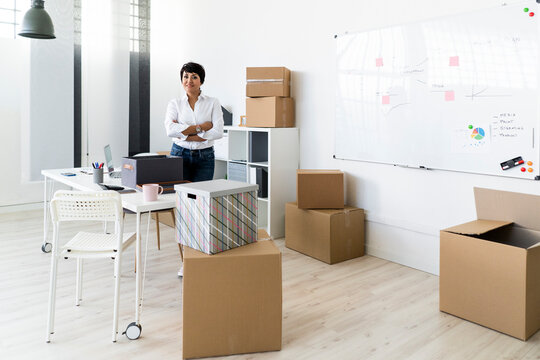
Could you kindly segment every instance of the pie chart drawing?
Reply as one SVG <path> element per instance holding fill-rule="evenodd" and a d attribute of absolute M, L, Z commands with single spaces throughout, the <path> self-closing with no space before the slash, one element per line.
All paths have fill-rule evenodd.
<path fill-rule="evenodd" d="M 471 138 L 473 138 L 477 140 L 481 140 L 485 137 L 485 133 L 484 129 L 480 128 L 474 128 L 474 129 L 471 135 Z"/>

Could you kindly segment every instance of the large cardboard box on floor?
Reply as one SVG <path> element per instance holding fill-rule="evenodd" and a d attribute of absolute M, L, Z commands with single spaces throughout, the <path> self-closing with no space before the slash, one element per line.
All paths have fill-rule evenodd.
<path fill-rule="evenodd" d="M 344 172 L 337 170 L 317 170 L 297 169 L 297 203 L 299 208 L 304 209 L 311 209 L 344 208 Z"/>
<path fill-rule="evenodd" d="M 251 127 L 268 127 L 272 128 L 287 127 L 295 127 L 294 108 L 294 102 L 292 98 L 274 97 L 262 97 L 260 98 L 246 98 L 246 126 Z"/>
<path fill-rule="evenodd" d="M 246 67 L 246 78 L 247 82 L 246 87 L 246 97 L 265 97 L 269 96 L 290 97 L 290 70 L 284 67 Z"/>
<path fill-rule="evenodd" d="M 300 209 L 295 202 L 286 203 L 285 228 L 285 243 L 287 247 L 330 264 L 336 263 L 359 257 L 364 255 L 364 210 L 346 205 L 344 209 L 322 209 L 308 210 Z"/>
<path fill-rule="evenodd" d="M 540 196 L 478 188 L 474 188 L 476 206 L 477 220 L 448 228 L 440 231 L 440 310 L 504 333 L 523 340 L 529 339 L 540 327 L 540 223 L 538 219 L 540 212 Z"/>
<path fill-rule="evenodd" d="M 190 248 L 184 247 L 183 302 L 183 358 L 193 358 L 280 350 L 282 334 L 282 286 L 281 253 L 272 240 L 257 242 L 214 255 L 208 255 Z"/>

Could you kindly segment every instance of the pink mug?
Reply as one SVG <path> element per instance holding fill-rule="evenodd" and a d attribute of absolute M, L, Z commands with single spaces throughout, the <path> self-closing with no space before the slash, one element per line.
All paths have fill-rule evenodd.
<path fill-rule="evenodd" d="M 158 185 L 159 184 L 143 184 L 142 186 L 143 192 L 143 196 L 145 201 L 155 201 L 157 200 L 157 196 L 163 193 L 163 187 Z"/>

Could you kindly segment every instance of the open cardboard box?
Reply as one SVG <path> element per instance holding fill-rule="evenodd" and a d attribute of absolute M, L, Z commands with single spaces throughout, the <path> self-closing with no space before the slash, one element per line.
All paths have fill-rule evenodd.
<path fill-rule="evenodd" d="M 448 228 L 440 231 L 440 310 L 507 334 L 525 341 L 540 328 L 540 196 L 478 188 L 474 188 L 477 216 L 477 220 Z"/>

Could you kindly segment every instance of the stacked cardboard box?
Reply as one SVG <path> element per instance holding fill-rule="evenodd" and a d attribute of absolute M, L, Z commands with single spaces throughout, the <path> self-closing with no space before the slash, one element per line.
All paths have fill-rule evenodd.
<path fill-rule="evenodd" d="M 184 248 L 183 303 L 183 342 L 182 346 L 183 358 L 194 358 L 280 350 L 282 329 L 282 286 L 281 253 L 265 231 L 258 230 L 259 241 L 214 255 L 208 255 L 190 248 Z"/>
<path fill-rule="evenodd" d="M 246 78 L 247 82 L 246 87 L 246 126 L 251 127 L 295 127 L 294 110 L 294 102 L 290 95 L 290 70 L 284 67 L 248 67 L 246 70 Z"/>
<path fill-rule="evenodd" d="M 364 210 L 349 206 L 344 204 L 344 173 L 337 170 L 297 170 L 297 203 L 286 203 L 286 214 L 285 239 L 287 247 L 327 263 L 332 264 L 362 256 L 364 255 Z"/>
<path fill-rule="evenodd" d="M 257 228 L 257 185 L 220 179 L 216 180 L 177 185 L 176 227 L 177 241 L 184 245 L 182 306 L 183 310 L 183 358 L 192 358 L 277 350 L 281 350 L 282 298 L 281 254 L 265 231 Z"/>

